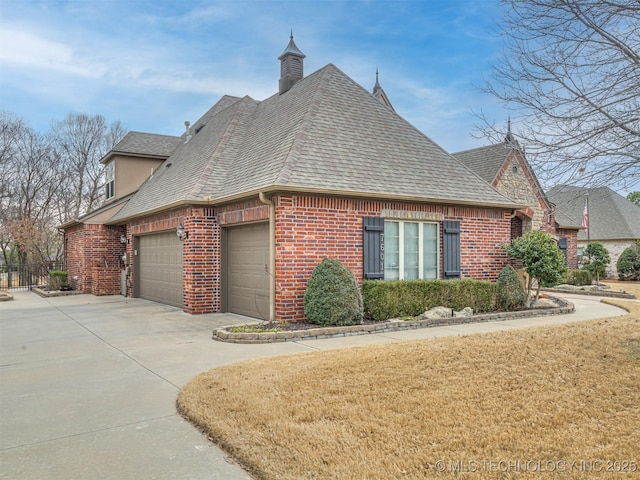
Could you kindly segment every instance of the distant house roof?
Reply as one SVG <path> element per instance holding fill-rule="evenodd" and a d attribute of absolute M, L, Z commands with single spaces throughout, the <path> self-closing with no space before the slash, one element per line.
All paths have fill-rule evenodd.
<path fill-rule="evenodd" d="M 439 203 L 516 208 L 521 207 L 465 168 L 454 158 L 333 65 L 329 65 L 299 81 L 288 91 L 259 102 L 250 98 L 224 97 L 195 124 L 194 134 L 189 141 L 180 143 L 172 154 L 141 187 L 134 197 L 113 219 L 113 223 L 189 202 L 221 203 L 257 193 L 281 191 L 362 196 L 369 198 L 388 198 Z"/>
<path fill-rule="evenodd" d="M 582 219 L 586 195 L 589 197 L 589 240 L 613 240 L 640 239 L 640 208 L 608 187 L 590 188 L 562 185 L 551 188 L 548 194 L 550 199 L 558 208 L 565 212 L 573 219 Z M 581 229 L 578 233 L 578 240 L 587 240 L 587 234 Z"/>
<path fill-rule="evenodd" d="M 110 152 L 101 159 L 101 163 L 106 163 L 112 156 L 120 154 L 158 158 L 168 158 L 175 150 L 178 145 L 185 140 L 180 137 L 147 133 L 139 132 L 128 132 L 122 140 L 116 144 Z"/>

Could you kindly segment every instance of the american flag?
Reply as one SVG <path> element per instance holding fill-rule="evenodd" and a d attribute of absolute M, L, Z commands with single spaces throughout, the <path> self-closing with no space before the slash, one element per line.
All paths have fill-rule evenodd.
<path fill-rule="evenodd" d="M 585 198 L 582 219 L 582 225 L 584 228 L 584 232 L 586 233 L 588 232 L 589 224 L 588 202 L 588 198 Z"/>

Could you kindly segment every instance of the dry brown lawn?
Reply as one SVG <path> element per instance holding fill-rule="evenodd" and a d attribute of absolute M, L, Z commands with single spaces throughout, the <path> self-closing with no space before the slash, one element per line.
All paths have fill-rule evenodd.
<path fill-rule="evenodd" d="M 640 302 L 610 301 L 631 311 L 628 316 L 543 328 L 427 340 L 267 358 L 214 369 L 195 378 L 183 390 L 178 400 L 178 409 L 257 478 L 269 479 L 363 479 L 476 478 L 640 478 Z"/>

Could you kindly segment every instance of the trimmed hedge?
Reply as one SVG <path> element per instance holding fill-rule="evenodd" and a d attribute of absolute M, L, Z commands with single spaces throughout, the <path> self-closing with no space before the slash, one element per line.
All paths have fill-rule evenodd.
<path fill-rule="evenodd" d="M 575 269 L 571 270 L 568 270 L 566 274 L 566 283 L 571 285 L 580 286 L 587 285 L 591 285 L 592 281 L 591 273 L 587 270 L 581 269 Z"/>
<path fill-rule="evenodd" d="M 391 281 L 367 280 L 363 282 L 363 298 L 365 315 L 372 319 L 379 321 L 406 316 L 416 316 L 435 306 L 443 306 L 457 310 L 470 307 L 476 312 L 483 312 L 495 310 L 496 284 L 492 282 L 466 279 L 464 280 L 413 280 L 405 281 L 401 280 Z"/>

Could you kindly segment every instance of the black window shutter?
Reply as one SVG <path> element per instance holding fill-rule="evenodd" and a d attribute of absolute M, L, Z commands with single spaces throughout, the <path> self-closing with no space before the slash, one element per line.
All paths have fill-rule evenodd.
<path fill-rule="evenodd" d="M 460 221 L 443 221 L 443 261 L 444 279 L 460 278 Z"/>
<path fill-rule="evenodd" d="M 363 275 L 365 280 L 374 279 L 384 279 L 384 218 L 380 217 L 363 217 Z"/>
<path fill-rule="evenodd" d="M 565 237 L 560 237 L 559 240 L 559 247 L 562 252 L 564 256 L 565 261 L 565 265 L 567 265 L 567 238 Z"/>

